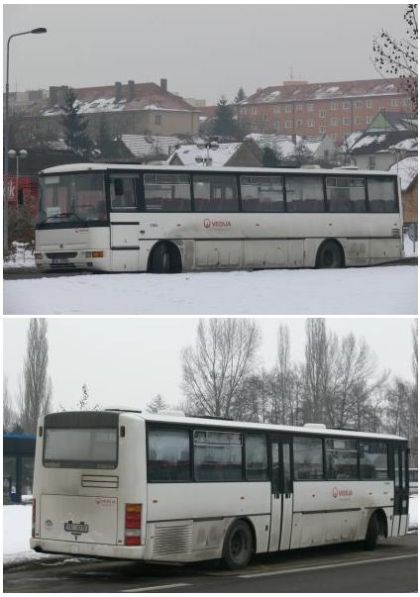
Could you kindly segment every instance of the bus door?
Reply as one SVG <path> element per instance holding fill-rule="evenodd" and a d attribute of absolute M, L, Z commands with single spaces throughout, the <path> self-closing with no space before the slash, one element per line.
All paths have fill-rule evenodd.
<path fill-rule="evenodd" d="M 408 484 L 408 451 L 406 446 L 395 444 L 391 448 L 392 465 L 394 472 L 394 508 L 393 517 L 392 536 L 404 535 L 406 533 L 408 518 L 409 489 Z"/>
<path fill-rule="evenodd" d="M 292 526 L 293 512 L 293 491 L 292 468 L 292 442 L 291 438 L 277 436 L 272 438 L 271 445 L 271 522 L 269 546 L 269 551 L 276 551 L 289 549 Z"/>

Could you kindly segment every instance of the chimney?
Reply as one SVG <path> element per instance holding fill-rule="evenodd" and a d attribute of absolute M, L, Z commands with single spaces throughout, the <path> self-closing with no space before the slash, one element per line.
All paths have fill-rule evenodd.
<path fill-rule="evenodd" d="M 165 78 L 161 78 L 160 83 L 160 87 L 162 91 L 166 93 L 167 91 L 167 79 Z"/>
<path fill-rule="evenodd" d="M 127 100 L 128 102 L 132 101 L 135 97 L 135 84 L 134 80 L 129 80 L 128 83 L 128 89 Z"/>
<path fill-rule="evenodd" d="M 123 99 L 122 84 L 121 82 L 115 82 L 115 102 L 117 103 L 121 101 Z"/>

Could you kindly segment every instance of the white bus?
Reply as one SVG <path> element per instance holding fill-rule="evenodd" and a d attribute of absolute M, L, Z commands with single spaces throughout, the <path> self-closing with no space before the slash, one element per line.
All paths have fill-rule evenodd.
<path fill-rule="evenodd" d="M 321 425 L 293 427 L 181 416 L 153 415 L 130 411 L 109 410 L 100 412 L 64 412 L 48 415 L 39 423 L 35 461 L 33 515 L 31 547 L 40 552 L 152 561 L 189 562 L 221 558 L 231 570 L 246 566 L 253 554 L 279 551 L 351 541 L 363 541 L 367 548 L 374 549 L 379 535 L 395 537 L 406 534 L 408 504 L 407 441 L 395 436 L 327 429 Z"/>
<path fill-rule="evenodd" d="M 79 269 L 119 272 L 174 272 L 215 269 L 320 267 L 325 268 L 377 264 L 399 259 L 402 255 L 400 204 L 397 175 L 374 171 L 226 168 L 198 168 L 93 164 L 68 164 L 40 172 L 40 210 L 36 233 L 36 263 L 40 270 Z"/>

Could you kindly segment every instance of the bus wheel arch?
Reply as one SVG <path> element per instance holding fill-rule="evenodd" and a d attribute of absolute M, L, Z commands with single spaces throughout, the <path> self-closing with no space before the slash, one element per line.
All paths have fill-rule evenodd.
<path fill-rule="evenodd" d="M 147 271 L 154 273 L 180 273 L 182 270 L 182 258 L 179 249 L 176 244 L 170 241 L 160 241 L 154 245 L 149 255 Z"/>
<path fill-rule="evenodd" d="M 251 522 L 246 518 L 238 518 L 233 521 L 228 528 L 225 534 L 222 553 L 222 560 L 224 567 L 233 570 L 239 570 L 247 566 L 256 549 L 256 539 L 255 530 Z"/>
<path fill-rule="evenodd" d="M 373 512 L 370 517 L 368 523 L 364 543 L 364 547 L 368 550 L 372 550 L 376 548 L 377 543 L 379 535 L 383 535 L 386 538 L 388 534 L 387 529 L 387 521 L 386 516 L 383 510 L 379 509 Z"/>
<path fill-rule="evenodd" d="M 315 263 L 315 268 L 340 268 L 345 267 L 345 253 L 342 245 L 337 239 L 325 239 L 318 248 Z"/>

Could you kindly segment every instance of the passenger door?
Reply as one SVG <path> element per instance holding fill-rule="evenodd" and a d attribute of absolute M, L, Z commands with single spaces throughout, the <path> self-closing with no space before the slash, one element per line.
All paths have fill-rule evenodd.
<path fill-rule="evenodd" d="M 277 436 L 272 438 L 271 445 L 271 521 L 269 547 L 269 551 L 287 550 L 290 546 L 293 514 L 293 490 L 292 467 L 292 442 L 291 438 Z"/>
<path fill-rule="evenodd" d="M 392 465 L 394 472 L 394 503 L 393 522 L 391 536 L 405 535 L 407 529 L 408 515 L 409 490 L 408 483 L 408 452 L 405 446 L 394 444 L 391 448 Z"/>

